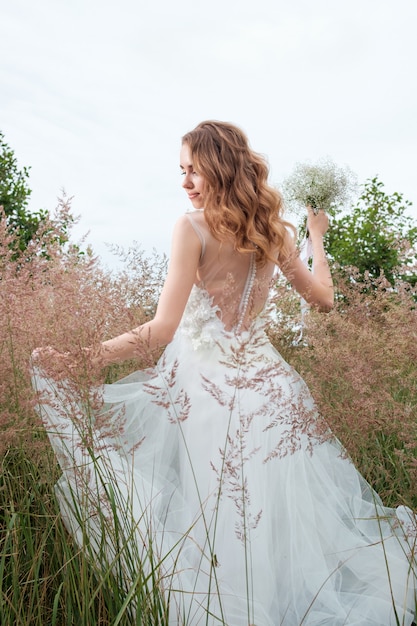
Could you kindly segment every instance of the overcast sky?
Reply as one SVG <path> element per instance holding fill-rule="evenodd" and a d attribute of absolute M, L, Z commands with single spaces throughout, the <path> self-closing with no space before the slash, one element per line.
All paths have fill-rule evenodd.
<path fill-rule="evenodd" d="M 232 121 L 246 130 L 253 148 L 269 157 L 272 183 L 278 184 L 290 173 L 296 163 L 330 156 L 339 166 L 349 165 L 361 182 L 378 174 L 388 193 L 399 191 L 414 204 L 411 213 L 417 220 L 417 83 L 415 75 L 417 56 L 417 0 L 162 0 L 12 0 L 0 0 L 0 128 L 21 165 L 31 166 L 31 209 L 53 209 L 62 188 L 73 197 L 73 212 L 82 217 L 75 236 L 90 231 L 88 239 L 107 266 L 115 263 L 104 242 L 128 246 L 134 239 L 146 248 L 169 252 L 170 234 L 175 220 L 190 207 L 181 186 L 178 157 L 181 136 L 205 118 Z"/>

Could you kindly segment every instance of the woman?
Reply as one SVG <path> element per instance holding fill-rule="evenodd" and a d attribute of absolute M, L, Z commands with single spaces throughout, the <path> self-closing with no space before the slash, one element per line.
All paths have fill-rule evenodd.
<path fill-rule="evenodd" d="M 211 121 L 202 123 L 183 137 L 180 160 L 184 188 L 194 209 L 180 218 L 175 227 L 168 273 L 154 319 L 85 353 L 95 367 L 131 358 L 145 349 L 168 345 L 157 366 L 100 389 L 103 399 L 85 430 L 86 410 L 68 382 L 57 383 L 38 372 L 34 383 L 50 395 L 41 407 L 49 434 L 64 473 L 57 486 L 63 514 L 70 531 L 98 559 L 120 567 L 126 592 L 133 589 L 140 569 L 143 581 L 149 578 L 162 593 L 171 624 L 225 624 L 232 626 L 320 625 L 411 625 L 414 608 L 413 538 L 407 534 L 407 510 L 387 510 L 346 457 L 319 418 L 306 385 L 266 339 L 263 314 L 276 264 L 308 304 L 327 312 L 333 305 L 333 286 L 323 246 L 328 220 L 323 212 L 308 211 L 308 228 L 315 256 L 311 273 L 297 256 L 290 225 L 283 221 L 281 197 L 267 182 L 268 170 L 264 159 L 251 150 L 244 134 L 232 124 Z M 45 353 L 65 365 L 71 358 L 50 350 Z"/>

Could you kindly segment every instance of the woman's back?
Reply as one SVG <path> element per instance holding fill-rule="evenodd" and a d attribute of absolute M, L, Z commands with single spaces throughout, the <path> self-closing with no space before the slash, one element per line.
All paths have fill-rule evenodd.
<path fill-rule="evenodd" d="M 212 235 L 206 223 L 203 210 L 196 210 L 186 214 L 201 242 L 202 250 L 196 278 L 196 285 L 206 290 L 213 300 L 213 304 L 221 310 L 221 318 L 226 330 L 242 330 L 247 329 L 254 317 L 264 308 L 275 267 L 273 261 L 268 261 L 262 268 L 255 261 L 255 252 L 244 253 L 236 251 L 233 244 L 233 240 L 221 242 Z"/>

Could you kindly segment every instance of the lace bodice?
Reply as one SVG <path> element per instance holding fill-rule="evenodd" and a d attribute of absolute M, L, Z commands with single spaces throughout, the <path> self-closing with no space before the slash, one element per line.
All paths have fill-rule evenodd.
<path fill-rule="evenodd" d="M 262 267 L 257 266 L 255 253 L 235 251 L 233 241 L 219 241 L 213 237 L 206 223 L 203 209 L 186 214 L 201 243 L 201 255 L 196 277 L 195 287 L 192 292 L 183 319 L 182 328 L 188 328 L 195 341 L 204 343 L 209 333 L 216 328 L 222 331 L 229 331 L 236 335 L 249 328 L 255 318 L 265 306 L 275 265 L 271 262 Z M 197 339 L 198 333 L 196 326 L 204 326 L 205 339 Z"/>
<path fill-rule="evenodd" d="M 194 349 L 205 348 L 211 347 L 220 340 L 222 335 L 225 331 L 224 326 L 219 316 L 220 310 L 218 306 L 214 305 L 212 299 L 206 290 L 195 285 L 192 290 L 183 315 L 179 328 L 179 330 L 191 340 Z"/>
<path fill-rule="evenodd" d="M 219 316 L 221 313 L 219 307 L 213 304 L 213 300 L 206 290 L 195 285 L 192 290 L 183 315 L 178 331 L 190 339 L 194 350 L 209 348 L 213 348 L 216 344 L 222 344 L 222 339 L 234 337 L 242 341 L 246 341 L 248 336 L 255 336 L 255 332 L 264 331 L 264 321 L 260 315 L 254 320 L 249 330 L 240 332 L 237 327 L 231 331 L 226 330 L 224 324 Z"/>

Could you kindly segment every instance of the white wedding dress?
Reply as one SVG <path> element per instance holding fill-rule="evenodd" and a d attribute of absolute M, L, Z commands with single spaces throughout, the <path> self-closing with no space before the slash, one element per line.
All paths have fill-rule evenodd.
<path fill-rule="evenodd" d="M 63 472 L 57 486 L 63 518 L 80 545 L 87 544 L 92 556 L 122 571 L 127 594 L 132 591 L 138 572 L 161 590 L 169 607 L 169 624 L 248 626 L 411 625 L 415 607 L 414 519 L 406 508 L 386 509 L 322 424 L 305 383 L 275 350 L 266 337 L 260 311 L 265 302 L 273 264 L 259 270 L 250 255 L 242 255 L 212 239 L 200 210 L 187 214 L 203 246 L 198 278 L 175 336 L 155 368 L 136 372 L 115 384 L 92 390 L 88 398 L 75 395 L 72 383 L 56 383 L 35 370 L 34 384 L 44 394 L 40 411 Z M 97 513 L 98 506 L 104 514 L 105 524 Z"/>

